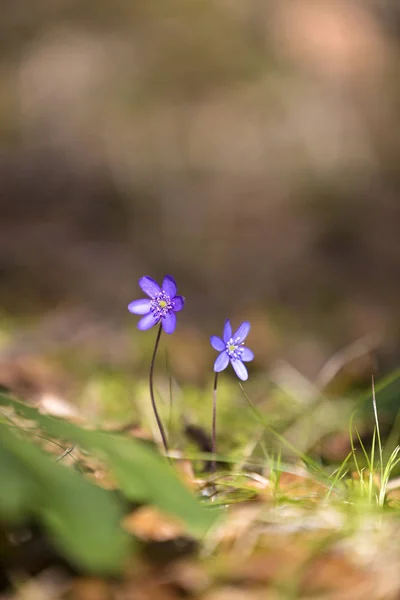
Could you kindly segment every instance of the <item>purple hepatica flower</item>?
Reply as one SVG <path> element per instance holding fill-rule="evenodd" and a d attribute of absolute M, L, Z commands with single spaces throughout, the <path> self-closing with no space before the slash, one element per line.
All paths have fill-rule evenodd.
<path fill-rule="evenodd" d="M 176 295 L 177 287 L 175 280 L 171 275 L 165 275 L 161 288 L 152 277 L 145 276 L 139 279 L 139 286 L 151 299 L 141 299 L 133 301 L 128 305 L 128 309 L 131 313 L 139 315 L 144 315 L 137 325 L 140 330 L 146 330 L 152 327 L 161 321 L 164 330 L 168 335 L 174 332 L 176 325 L 176 313 L 182 310 L 184 306 L 184 297 Z"/>
<path fill-rule="evenodd" d="M 224 326 L 223 339 L 216 336 L 211 336 L 210 341 L 213 348 L 221 353 L 216 360 L 214 364 L 214 372 L 222 372 L 228 365 L 230 361 L 237 376 L 244 381 L 248 379 L 248 372 L 243 362 L 247 362 L 253 360 L 254 356 L 253 352 L 248 348 L 244 346 L 244 342 L 250 330 L 250 323 L 246 322 L 242 323 L 233 336 L 232 333 L 232 328 L 229 320 L 227 319 Z"/>

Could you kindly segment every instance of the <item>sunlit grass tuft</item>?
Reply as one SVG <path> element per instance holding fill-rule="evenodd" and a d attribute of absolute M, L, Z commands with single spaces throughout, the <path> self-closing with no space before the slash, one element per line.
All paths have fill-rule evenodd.
<path fill-rule="evenodd" d="M 367 451 L 357 428 L 353 426 L 353 418 L 351 419 L 349 427 L 349 432 L 351 447 L 351 452 L 354 462 L 357 478 L 353 478 L 352 486 L 353 494 L 366 501 L 370 506 L 374 505 L 380 508 L 385 507 L 388 485 L 391 477 L 398 464 L 400 463 L 400 446 L 396 446 L 386 460 L 381 436 L 376 397 L 374 380 L 372 378 L 372 400 L 374 419 L 374 427 L 370 451 Z M 353 434 L 353 428 L 356 434 L 366 466 L 362 466 L 355 446 Z M 343 471 L 343 464 L 340 470 Z"/>

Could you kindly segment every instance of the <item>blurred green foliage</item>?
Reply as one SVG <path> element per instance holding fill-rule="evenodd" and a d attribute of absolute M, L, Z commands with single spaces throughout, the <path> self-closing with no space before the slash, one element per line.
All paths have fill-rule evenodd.
<path fill-rule="evenodd" d="M 62 420 L 40 414 L 36 409 L 22 404 L 8 396 L 0 395 L 0 404 L 25 421 L 29 419 L 30 425 L 25 433 L 23 427 L 17 428 L 4 417 L 0 427 L 0 472 L 2 484 L 0 491 L 0 520 L 5 524 L 19 524 L 32 517 L 36 519 L 45 527 L 57 546 L 63 551 L 70 561 L 90 571 L 103 572 L 114 572 L 121 569 L 133 546 L 121 527 L 121 520 L 126 511 L 126 500 L 157 506 L 166 513 L 179 517 L 191 534 L 202 535 L 212 524 L 215 516 L 202 507 L 178 479 L 165 459 L 143 442 L 99 431 L 89 431 Z M 28 432 L 32 430 L 32 426 L 36 426 L 48 436 L 79 444 L 83 448 L 100 456 L 107 464 L 120 487 L 122 498 L 91 483 L 84 477 L 54 461 L 28 439 Z"/>

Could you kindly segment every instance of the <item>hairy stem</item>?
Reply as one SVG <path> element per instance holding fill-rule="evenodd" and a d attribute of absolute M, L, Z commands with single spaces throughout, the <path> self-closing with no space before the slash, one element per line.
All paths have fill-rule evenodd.
<path fill-rule="evenodd" d="M 150 394 L 153 411 L 155 416 L 164 447 L 166 453 L 168 453 L 168 446 L 166 436 L 157 408 L 154 395 L 153 382 L 153 376 L 155 360 L 157 352 L 162 331 L 162 324 L 160 324 L 157 335 L 154 349 L 153 353 L 150 367 L 149 380 Z"/>
<path fill-rule="evenodd" d="M 212 420 L 212 450 L 213 458 L 211 466 L 211 470 L 214 474 L 216 470 L 216 411 L 217 397 L 217 393 L 218 373 L 215 373 L 214 385 L 213 390 L 213 397 Z"/>

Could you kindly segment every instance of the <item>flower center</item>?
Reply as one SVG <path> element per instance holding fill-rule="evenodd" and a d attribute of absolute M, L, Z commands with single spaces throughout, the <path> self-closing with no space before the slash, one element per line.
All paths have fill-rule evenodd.
<path fill-rule="evenodd" d="M 243 346 L 243 342 L 240 342 L 240 338 L 235 339 L 235 341 L 232 337 L 226 344 L 226 351 L 228 355 L 231 360 L 241 359 L 243 355 L 243 350 L 241 346 Z"/>
<path fill-rule="evenodd" d="M 151 307 L 150 309 L 154 316 L 157 318 L 165 317 L 168 314 L 173 311 L 173 305 L 170 297 L 163 291 L 161 291 L 152 298 L 151 303 Z"/>

